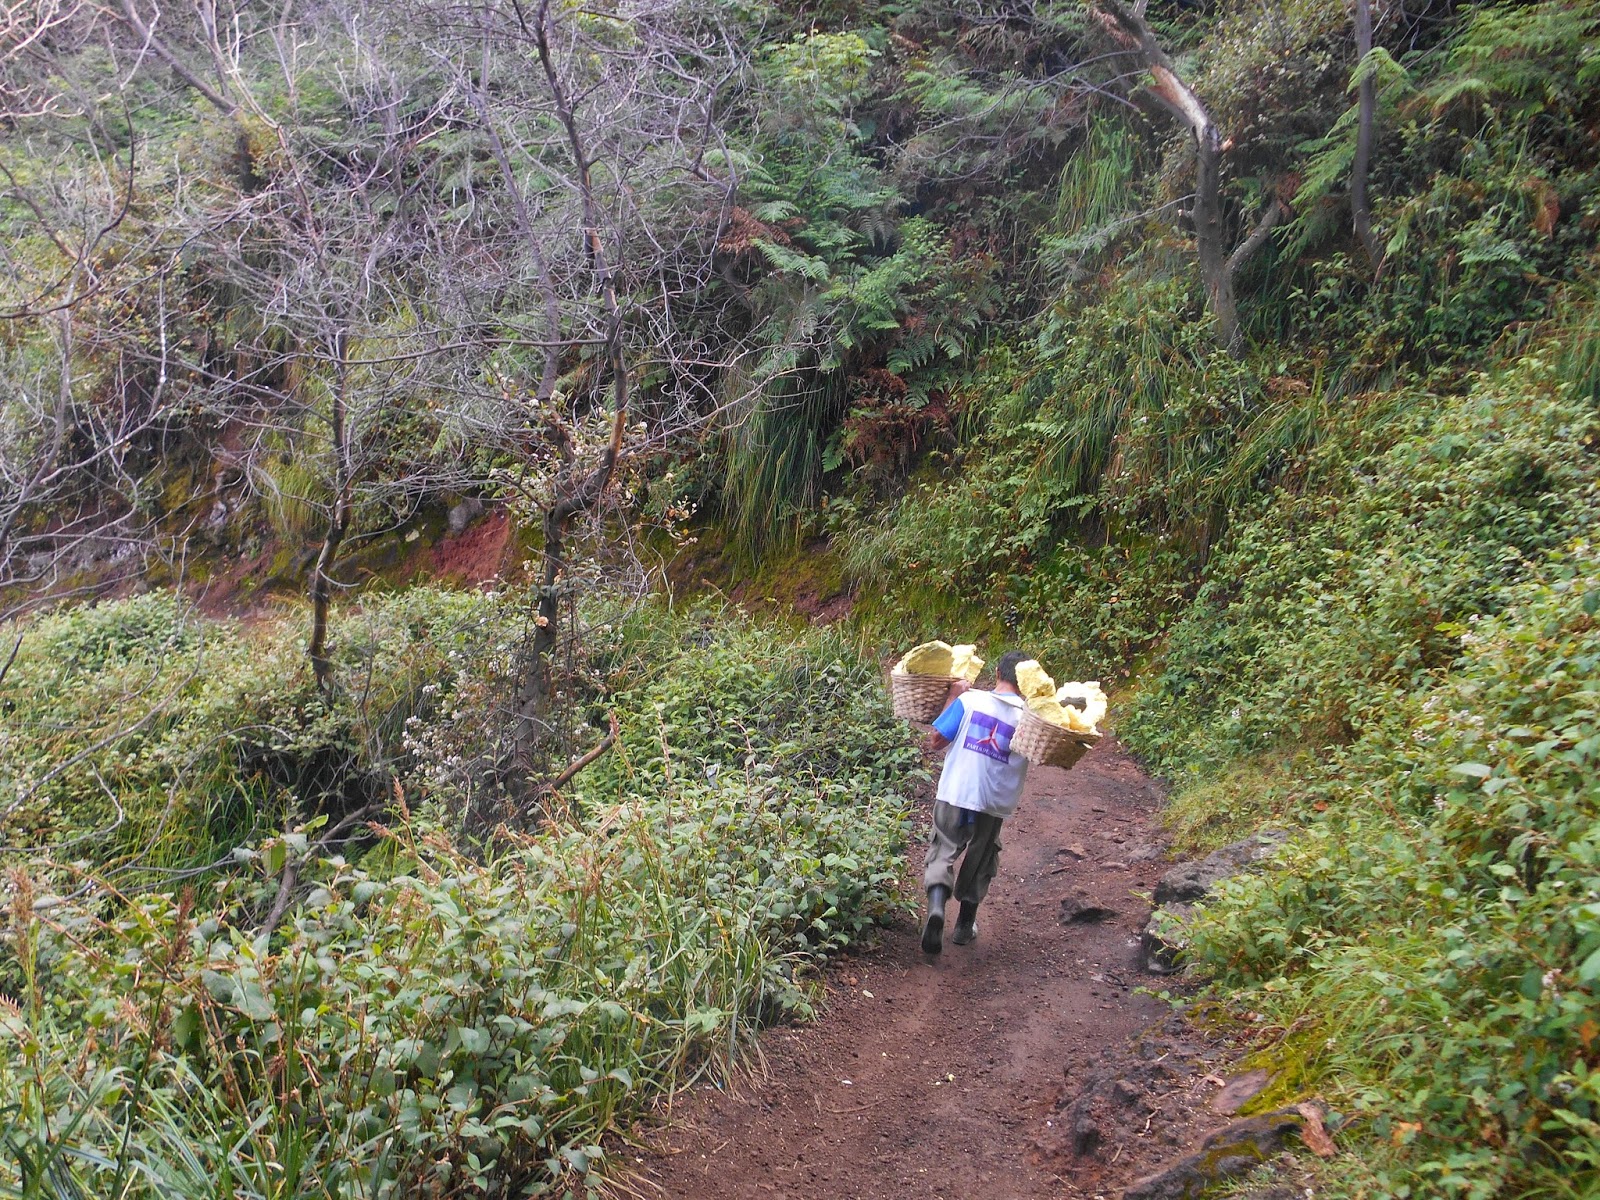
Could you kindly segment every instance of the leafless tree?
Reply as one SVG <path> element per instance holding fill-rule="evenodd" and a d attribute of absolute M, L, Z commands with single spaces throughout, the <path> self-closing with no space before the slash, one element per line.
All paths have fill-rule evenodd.
<path fill-rule="evenodd" d="M 519 309 L 536 314 L 539 355 L 515 388 L 527 401 L 520 422 L 545 466 L 517 482 L 539 504 L 542 539 L 527 640 L 511 697 L 511 739 L 502 773 L 526 801 L 539 764 L 555 743 L 553 666 L 574 609 L 574 524 L 582 521 L 586 538 L 604 537 L 620 463 L 696 435 L 726 401 L 718 382 L 743 351 L 716 295 L 718 242 L 734 204 L 738 177 L 721 136 L 718 97 L 739 72 L 735 43 L 712 6 L 645 0 L 606 14 L 542 3 L 487 0 L 469 7 L 419 5 L 405 10 L 410 29 L 422 28 L 461 97 L 493 169 L 494 183 L 476 194 L 483 233 L 455 291 L 482 322 L 497 326 Z"/>
<path fill-rule="evenodd" d="M 743 161 L 723 140 L 723 106 L 744 83 L 738 33 L 722 25 L 730 9 L 693 0 L 633 0 L 605 12 L 535 0 L 327 0 L 306 6 L 211 3 L 162 8 L 146 0 L 119 0 L 113 7 L 83 7 L 39 37 L 17 78 L 30 167 L 50 136 L 79 147 L 118 90 L 134 85 L 184 97 L 211 112 L 199 158 L 153 157 L 135 122 L 97 154 L 100 221 L 82 220 L 78 242 L 56 248 L 59 280 L 17 260 L 0 296 L 34 349 L 51 330 L 56 352 L 24 402 L 6 405 L 7 419 L 58 431 L 0 446 L 0 477 L 17 480 L 0 502 L 0 540 L 61 506 L 46 484 L 87 488 L 78 441 L 113 459 L 133 423 L 84 435 L 72 398 L 85 330 L 105 325 L 85 304 L 102 294 L 139 313 L 121 346 L 127 378 L 102 382 L 105 395 L 141 398 L 135 414 L 155 435 L 178 418 L 207 430 L 214 520 L 252 499 L 295 513 L 308 542 L 309 660 L 322 687 L 334 686 L 330 617 L 346 548 L 375 518 L 429 494 L 502 488 L 534 507 L 541 536 L 525 644 L 506 703 L 506 744 L 496 770 L 526 800 L 566 765 L 574 722 L 557 704 L 556 660 L 574 645 L 576 599 L 584 587 L 616 584 L 615 564 L 636 558 L 634 491 L 650 455 L 686 452 L 712 421 L 766 382 L 755 360 L 774 357 L 722 267 Z M 75 109 L 30 89 L 91 43 L 110 54 L 116 76 Z M 179 545 L 186 531 L 152 521 L 161 508 L 138 492 L 150 463 L 127 462 L 125 511 L 142 515 L 141 537 Z M 85 192 L 78 184 L 32 191 L 31 237 L 60 227 L 62 206 Z M 145 199 L 121 225 L 114 204 L 137 192 Z M 22 548 L 62 562 L 60 538 Z"/>
<path fill-rule="evenodd" d="M 320 685 L 331 684 L 328 621 L 339 557 L 357 507 L 462 482 L 450 463 L 401 460 L 393 436 L 412 405 L 436 411 L 439 388 L 463 375 L 459 360 L 483 353 L 479 341 L 436 324 L 426 284 L 441 252 L 436 156 L 426 147 L 440 104 L 412 104 L 410 75 L 365 53 L 358 6 L 320 5 L 303 26 L 287 3 L 272 13 L 198 5 L 180 26 L 131 0 L 65 38 L 61 21 L 32 41 L 31 61 L 16 60 L 13 76 L 24 82 L 52 75 L 86 42 L 98 42 L 111 54 L 122 88 L 168 71 L 225 119 L 208 159 L 173 162 L 137 181 L 146 198 L 137 219 L 125 221 L 141 135 L 128 123 L 126 160 L 101 147 L 95 97 L 31 92 L 35 141 L 18 154 L 34 170 L 55 137 L 63 163 L 79 160 L 87 140 L 106 183 L 98 221 L 86 210 L 95 190 L 79 179 L 14 189 L 31 223 L 22 236 L 46 240 L 54 272 L 14 254 L 7 315 L 34 332 L 58 326 L 56 364 L 4 409 L 16 431 L 0 449 L 0 584 L 37 593 L 85 562 L 72 545 L 99 545 L 117 531 L 148 552 L 163 540 L 180 547 L 188 531 L 138 492 L 154 477 L 150 455 L 124 466 L 124 460 L 181 418 L 190 437 L 207 423 L 221 435 L 211 450 L 241 498 L 253 489 L 276 500 L 275 460 L 287 457 L 320 485 L 293 500 L 321 514 L 322 528 L 310 567 L 311 631 L 307 654 Z M 85 358 L 104 369 L 108 322 L 95 303 L 137 313 L 116 350 L 121 373 L 98 384 L 98 405 L 72 401 Z M 298 89 L 311 68 L 334 83 L 344 124 L 331 138 L 303 108 Z M 282 79 L 271 111 L 245 71 L 271 65 Z M 78 236 L 58 232 L 74 206 L 86 209 Z M 107 485 L 105 463 L 117 466 L 122 497 Z M 216 497 L 215 516 L 227 516 L 226 497 Z M 54 406 L 41 399 L 53 374 Z M 120 421 L 90 420 L 109 409 Z M 77 494 L 83 511 L 66 517 Z"/>
<path fill-rule="evenodd" d="M 1237 273 L 1266 243 L 1273 229 L 1291 212 L 1286 202 L 1274 195 L 1248 235 L 1231 249 L 1222 191 L 1222 160 L 1230 145 L 1214 121 L 1206 104 L 1177 70 L 1138 7 L 1132 9 L 1114 0 L 1096 0 L 1097 10 L 1108 33 L 1117 44 L 1136 56 L 1152 77 L 1151 93 L 1189 129 L 1195 144 L 1197 162 L 1195 191 L 1191 213 L 1202 282 L 1221 346 L 1236 355 L 1242 346 L 1235 286 Z"/>
<path fill-rule="evenodd" d="M 146 337 L 149 318 L 164 331 L 175 297 L 156 286 L 136 305 L 128 292 L 135 274 L 116 250 L 141 244 L 147 232 L 131 215 L 140 156 L 126 112 L 96 94 L 60 60 L 95 39 L 97 13 L 89 4 L 43 1 L 0 8 L 0 126 L 10 131 L 0 157 L 0 328 L 10 333 L 0 343 L 0 617 L 12 616 L 42 591 L 70 592 L 89 568 L 119 564 L 130 572 L 143 566 L 153 527 L 143 471 L 153 442 L 161 436 L 174 352 L 165 337 Z M 93 321 L 79 320 L 80 311 L 93 311 Z"/>

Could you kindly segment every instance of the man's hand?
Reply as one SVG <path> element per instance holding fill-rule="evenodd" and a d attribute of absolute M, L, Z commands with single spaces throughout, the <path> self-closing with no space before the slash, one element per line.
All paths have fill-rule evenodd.
<path fill-rule="evenodd" d="M 944 705 L 946 707 L 971 687 L 967 681 L 958 679 L 952 682 L 945 698 Z"/>

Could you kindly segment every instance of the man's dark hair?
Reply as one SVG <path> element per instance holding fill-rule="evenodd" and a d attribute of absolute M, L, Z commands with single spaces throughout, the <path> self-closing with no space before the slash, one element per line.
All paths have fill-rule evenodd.
<path fill-rule="evenodd" d="M 998 660 L 995 668 L 997 678 L 1013 686 L 1017 686 L 1016 668 L 1021 663 L 1030 660 L 1031 656 L 1023 652 L 1013 650 L 1002 654 Z"/>

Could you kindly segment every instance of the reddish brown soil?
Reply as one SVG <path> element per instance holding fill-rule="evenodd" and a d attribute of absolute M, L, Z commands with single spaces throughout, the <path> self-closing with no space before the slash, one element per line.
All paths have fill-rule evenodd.
<path fill-rule="evenodd" d="M 427 558 L 418 566 L 418 576 L 461 586 L 480 585 L 501 576 L 510 569 L 510 550 L 514 528 L 505 509 L 496 507 L 472 523 L 458 536 L 445 538 L 429 549 Z"/>
<path fill-rule="evenodd" d="M 826 977 L 826 1013 L 814 1023 L 773 1029 L 762 1040 L 765 1075 L 728 1092 L 708 1087 L 677 1103 L 653 1151 L 636 1153 L 641 1189 L 678 1200 L 942 1198 L 997 1200 L 1107 1194 L 1172 1154 L 1190 1106 L 1134 1107 L 1114 1118 L 1095 1152 L 1077 1157 L 1059 1124 L 1084 1086 L 1141 1058 L 1128 1039 L 1146 1030 L 1144 1058 L 1162 1057 L 1163 1089 L 1196 1102 L 1213 1084 L 1198 1085 L 1214 1052 L 1196 1043 L 1151 1051 L 1151 1039 L 1173 1039 L 1166 1005 L 1133 989 L 1162 982 L 1139 972 L 1137 938 L 1149 906 L 1135 894 L 1149 891 L 1167 864 L 1160 859 L 1127 865 L 1139 848 L 1159 841 L 1148 824 L 1160 797 L 1157 787 L 1110 738 L 1070 771 L 1034 768 L 1018 814 L 1006 824 L 1000 875 L 980 913 L 978 942 L 929 959 L 920 952 L 916 924 L 906 919 L 885 930 L 876 945 L 839 962 Z M 1116 911 L 1101 923 L 1063 925 L 1060 902 L 1070 894 Z M 920 879 L 920 848 L 912 848 L 907 874 Z"/>
<path fill-rule="evenodd" d="M 219 618 L 233 617 L 250 622 L 258 619 L 271 608 L 275 595 L 286 598 L 291 593 L 262 588 L 274 554 L 269 550 L 251 556 L 219 557 L 210 576 L 204 584 L 189 590 L 199 612 L 208 617 Z"/>
<path fill-rule="evenodd" d="M 826 593 L 814 588 L 808 588 L 797 594 L 792 605 L 794 611 L 804 616 L 813 624 L 822 625 L 834 624 L 849 618 L 854 608 L 854 595 L 841 591 Z"/>
<path fill-rule="evenodd" d="M 496 507 L 483 515 L 457 536 L 443 536 L 436 544 L 419 539 L 413 547 L 403 547 L 403 558 L 383 571 L 382 577 L 396 584 L 426 581 L 456 587 L 481 586 L 512 575 L 517 568 L 514 551 L 515 529 L 505 509 Z M 205 585 L 191 590 L 198 607 L 204 615 L 254 621 L 281 601 L 297 601 L 303 596 L 306 573 L 317 545 L 312 540 L 284 576 L 268 579 L 267 574 L 279 548 L 275 542 L 254 556 L 219 557 Z M 334 566 L 334 577 L 359 584 L 373 580 L 375 569 L 350 560 L 348 555 Z M 397 546 L 400 535 L 392 535 Z"/>

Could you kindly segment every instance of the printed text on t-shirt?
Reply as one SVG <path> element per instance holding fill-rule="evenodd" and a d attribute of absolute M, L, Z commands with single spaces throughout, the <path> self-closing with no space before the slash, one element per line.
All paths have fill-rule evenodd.
<path fill-rule="evenodd" d="M 973 713 L 970 719 L 963 747 L 1001 762 L 1008 761 L 1010 743 L 1016 727 L 1005 723 L 995 717 L 984 713 Z"/>

